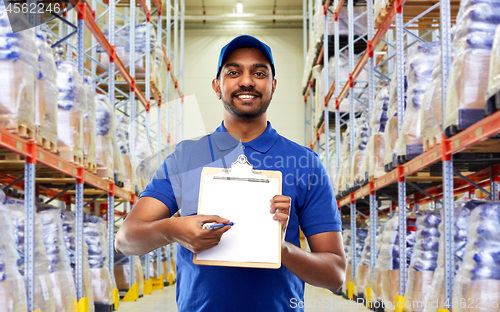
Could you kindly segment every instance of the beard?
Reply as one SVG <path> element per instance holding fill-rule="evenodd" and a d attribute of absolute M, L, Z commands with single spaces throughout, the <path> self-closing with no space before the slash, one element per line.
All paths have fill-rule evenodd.
<path fill-rule="evenodd" d="M 225 109 L 229 112 L 234 116 L 241 119 L 246 120 L 252 120 L 257 118 L 261 116 L 266 112 L 270 104 L 271 98 L 267 101 L 263 102 L 262 99 L 262 93 L 252 88 L 242 88 L 236 91 L 232 92 L 229 100 L 224 98 L 221 91 L 221 89 L 219 86 L 219 92 Z M 241 92 L 250 92 L 256 94 L 261 100 L 260 104 L 251 111 L 243 110 L 237 108 L 233 100 L 237 93 Z"/>

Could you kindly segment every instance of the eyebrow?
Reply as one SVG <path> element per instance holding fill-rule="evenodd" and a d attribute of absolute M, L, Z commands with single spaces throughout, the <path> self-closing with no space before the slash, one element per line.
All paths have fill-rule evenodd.
<path fill-rule="evenodd" d="M 252 66 L 255 68 L 264 68 L 268 70 L 269 70 L 269 66 L 265 64 L 259 63 L 255 64 Z"/>
<path fill-rule="evenodd" d="M 229 63 L 224 66 L 225 68 L 232 67 L 240 67 L 240 64 L 236 63 L 232 62 L 234 63 Z"/>
<path fill-rule="evenodd" d="M 264 68 L 268 70 L 269 70 L 269 66 L 265 64 L 261 63 L 257 63 L 252 65 L 253 68 Z M 229 63 L 224 66 L 225 68 L 232 67 L 240 67 L 242 66 L 238 63 L 232 62 L 233 63 Z"/>

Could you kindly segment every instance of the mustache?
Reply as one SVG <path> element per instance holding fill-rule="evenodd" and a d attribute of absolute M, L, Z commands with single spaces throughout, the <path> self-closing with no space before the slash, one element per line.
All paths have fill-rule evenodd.
<path fill-rule="evenodd" d="M 259 97 L 262 97 L 262 93 L 258 91 L 253 88 L 241 88 L 231 93 L 231 97 L 235 97 L 238 93 L 246 92 L 255 94 Z"/>

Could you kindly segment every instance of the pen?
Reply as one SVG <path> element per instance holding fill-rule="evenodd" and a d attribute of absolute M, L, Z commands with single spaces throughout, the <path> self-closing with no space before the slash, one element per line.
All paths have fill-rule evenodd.
<path fill-rule="evenodd" d="M 203 229 L 207 230 L 210 229 L 214 229 L 222 227 L 228 225 L 232 226 L 236 223 L 232 222 L 231 222 L 224 224 L 225 223 L 220 224 L 214 223 L 208 223 L 203 225 Z"/>

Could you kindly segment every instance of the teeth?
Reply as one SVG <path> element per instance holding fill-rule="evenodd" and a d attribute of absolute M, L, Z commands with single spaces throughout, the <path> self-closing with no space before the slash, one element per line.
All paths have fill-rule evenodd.
<path fill-rule="evenodd" d="M 255 96 L 251 95 L 239 95 L 238 98 L 246 99 L 255 98 Z"/>

